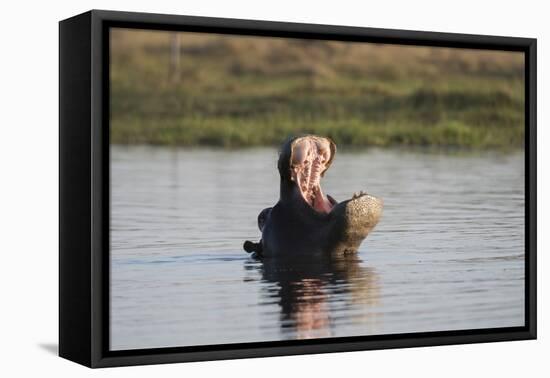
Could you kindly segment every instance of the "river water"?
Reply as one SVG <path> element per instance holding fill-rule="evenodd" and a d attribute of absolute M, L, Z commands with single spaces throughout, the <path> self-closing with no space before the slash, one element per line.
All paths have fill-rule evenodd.
<path fill-rule="evenodd" d="M 363 243 L 357 256 L 339 260 L 283 267 L 255 261 L 241 249 L 244 240 L 259 240 L 256 218 L 260 210 L 276 203 L 278 196 L 277 150 L 268 148 L 236 150 L 192 149 L 140 146 L 111 146 L 111 324 L 110 347 L 114 350 L 282 340 L 518 326 L 524 326 L 524 153 L 474 153 L 377 150 L 339 152 L 322 182 L 323 190 L 338 200 L 348 199 L 353 192 L 363 189 L 384 199 L 384 214 L 379 224 Z"/>

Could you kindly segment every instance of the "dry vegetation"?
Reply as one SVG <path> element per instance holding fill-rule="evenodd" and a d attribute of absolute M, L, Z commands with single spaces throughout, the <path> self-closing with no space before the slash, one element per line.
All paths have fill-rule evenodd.
<path fill-rule="evenodd" d="M 171 32 L 116 30 L 111 35 L 111 137 L 113 143 L 131 144 L 135 143 L 193 145 L 210 145 L 231 147 L 278 144 L 288 135 L 311 132 L 330 136 L 339 144 L 358 146 L 420 145 L 511 148 L 523 146 L 524 133 L 524 104 L 523 57 L 520 53 L 306 40 L 180 33 L 179 66 L 174 62 Z"/>

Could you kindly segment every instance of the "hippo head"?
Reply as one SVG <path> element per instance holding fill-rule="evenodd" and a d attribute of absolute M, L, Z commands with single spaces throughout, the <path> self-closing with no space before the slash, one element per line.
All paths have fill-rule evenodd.
<path fill-rule="evenodd" d="M 333 161 L 336 151 L 336 144 L 328 138 L 312 135 L 306 135 L 288 140 L 281 149 L 278 162 L 278 167 L 281 178 L 281 202 L 291 204 L 302 220 L 307 224 L 319 229 L 312 232 L 326 238 L 325 244 L 331 252 L 340 253 L 355 252 L 361 243 L 378 222 L 381 216 L 383 204 L 381 200 L 362 191 L 354 193 L 350 199 L 338 203 L 333 197 L 324 193 L 321 187 L 321 180 Z"/>

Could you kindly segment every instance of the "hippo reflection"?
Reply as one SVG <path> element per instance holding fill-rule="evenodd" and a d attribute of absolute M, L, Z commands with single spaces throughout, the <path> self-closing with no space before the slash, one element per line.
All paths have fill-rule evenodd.
<path fill-rule="evenodd" d="M 291 138 L 282 146 L 278 161 L 278 168 L 280 175 L 280 199 L 274 207 L 265 209 L 258 215 L 258 225 L 262 234 L 261 240 L 257 243 L 246 241 L 243 248 L 248 252 L 254 252 L 260 257 L 272 257 L 279 258 L 291 254 L 295 256 L 336 256 L 356 252 L 360 244 L 379 221 L 382 211 L 382 201 L 362 191 L 354 194 L 351 199 L 339 203 L 333 198 L 322 191 L 320 181 L 333 161 L 337 146 L 328 138 L 311 135 Z"/>
<path fill-rule="evenodd" d="M 262 282 L 270 284 L 265 290 L 269 290 L 269 301 L 275 297 L 281 311 L 280 324 L 282 332 L 290 334 L 294 338 L 302 339 L 334 336 L 334 328 L 337 322 L 354 323 L 360 323 L 364 325 L 366 331 L 378 321 L 374 312 L 367 309 L 376 307 L 379 300 L 380 291 L 377 273 L 371 268 L 361 266 L 361 262 L 356 255 L 349 255 L 336 258 L 327 257 L 307 261 L 303 259 L 265 259 L 259 264 L 251 261 L 247 263 L 247 269 L 256 269 L 260 272 Z M 357 314 L 344 320 L 339 315 L 343 309 Z"/>

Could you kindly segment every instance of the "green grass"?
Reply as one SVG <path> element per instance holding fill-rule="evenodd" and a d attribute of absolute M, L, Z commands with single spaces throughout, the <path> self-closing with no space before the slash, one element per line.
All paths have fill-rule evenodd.
<path fill-rule="evenodd" d="M 176 77 L 170 58 L 170 32 L 120 31 L 112 34 L 111 87 L 111 142 L 122 144 L 199 145 L 233 147 L 277 145 L 288 136 L 303 133 L 313 133 L 331 137 L 337 144 L 356 147 L 371 146 L 429 146 L 483 148 L 517 148 L 524 145 L 524 107 L 523 56 L 518 53 L 312 41 L 304 41 L 251 37 L 216 36 L 185 33 L 181 35 L 181 58 Z"/>

